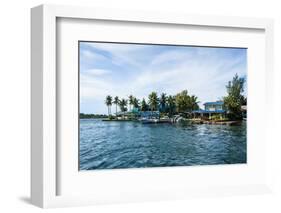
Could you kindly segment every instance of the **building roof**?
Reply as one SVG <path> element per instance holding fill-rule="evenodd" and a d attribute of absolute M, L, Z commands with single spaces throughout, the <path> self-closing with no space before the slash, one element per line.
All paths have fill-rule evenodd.
<path fill-rule="evenodd" d="M 215 102 L 207 102 L 203 104 L 205 105 L 223 105 L 224 102 L 222 101 L 217 101 Z"/>

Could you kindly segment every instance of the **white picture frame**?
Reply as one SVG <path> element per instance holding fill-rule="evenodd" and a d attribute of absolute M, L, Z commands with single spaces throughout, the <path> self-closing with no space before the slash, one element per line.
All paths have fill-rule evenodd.
<path fill-rule="evenodd" d="M 124 191 L 122 196 L 115 192 L 110 195 L 110 191 L 105 190 L 94 196 L 84 193 L 77 194 L 58 195 L 60 166 L 58 166 L 59 153 L 57 143 L 59 131 L 57 131 L 58 103 L 57 89 L 60 83 L 57 79 L 57 22 L 59 18 L 70 19 L 105 20 L 123 22 L 146 23 L 152 23 L 156 25 L 179 26 L 195 26 L 225 29 L 229 31 L 236 29 L 250 29 L 263 31 L 265 45 L 264 46 L 264 67 L 262 74 L 267 78 L 263 79 L 265 87 L 261 89 L 264 93 L 266 102 L 263 107 L 270 106 L 274 102 L 270 91 L 273 91 L 273 21 L 269 19 L 206 16 L 179 14 L 164 14 L 147 12 L 88 8 L 69 6 L 42 5 L 31 9 L 31 54 L 32 60 L 31 65 L 31 113 L 31 200 L 33 204 L 44 208 L 53 207 L 100 204 L 98 203 L 135 202 L 149 200 L 160 200 L 202 196 L 217 195 L 248 194 L 270 192 L 270 171 L 266 168 L 270 167 L 267 160 L 262 170 L 258 173 L 264 172 L 265 178 L 253 184 L 245 183 L 229 185 L 230 184 L 219 184 L 208 187 L 200 187 L 200 183 L 194 183 L 194 187 L 185 187 L 179 188 L 171 186 L 158 190 L 155 188 L 150 191 L 147 189 L 140 193 L 136 190 Z M 266 130 L 262 138 L 264 138 L 263 145 L 267 146 L 270 144 L 271 118 L 263 118 L 266 125 Z M 141 169 L 140 171 L 132 170 L 128 173 L 132 177 L 139 175 L 145 175 Z M 180 170 L 173 170 L 174 174 L 184 175 L 184 167 Z M 99 173 L 99 180 L 110 177 L 103 173 Z M 165 175 L 165 172 L 158 170 L 155 177 Z M 213 168 L 208 168 L 203 172 L 211 171 Z M 263 154 L 263 160 L 266 156 L 265 150 Z M 144 172 L 145 173 L 152 172 L 152 170 Z"/>

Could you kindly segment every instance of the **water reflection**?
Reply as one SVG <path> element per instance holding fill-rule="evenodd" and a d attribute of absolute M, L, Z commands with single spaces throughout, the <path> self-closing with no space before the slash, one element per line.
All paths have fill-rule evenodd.
<path fill-rule="evenodd" d="M 102 169 L 131 168 L 175 166 L 208 165 L 221 164 L 225 164 L 246 163 L 246 125 L 238 126 L 208 125 L 192 125 L 158 124 L 143 124 L 136 122 L 104 122 L 98 119 L 80 119 L 80 170 Z"/>

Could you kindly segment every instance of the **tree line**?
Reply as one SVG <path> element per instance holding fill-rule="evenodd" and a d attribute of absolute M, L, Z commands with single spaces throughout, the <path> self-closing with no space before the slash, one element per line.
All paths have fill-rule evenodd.
<path fill-rule="evenodd" d="M 83 119 L 99 118 L 106 118 L 109 116 L 102 114 L 90 114 L 80 113 L 80 118 Z"/>
<path fill-rule="evenodd" d="M 194 95 L 189 95 L 187 90 L 184 90 L 179 93 L 175 95 L 168 95 L 165 93 L 163 93 L 158 96 L 157 92 L 153 91 L 148 95 L 148 99 L 147 103 L 144 97 L 142 100 L 129 94 L 128 98 L 120 98 L 116 95 L 113 99 L 111 95 L 106 96 L 105 104 L 107 105 L 108 109 L 108 115 L 111 115 L 111 108 L 114 103 L 115 107 L 115 111 L 117 115 L 117 106 L 119 106 L 121 112 L 131 111 L 132 108 L 141 111 L 158 111 L 172 115 L 176 113 L 186 112 L 190 112 L 199 109 L 198 101 L 198 97 Z M 244 77 L 240 77 L 236 74 L 231 81 L 230 80 L 226 86 L 227 95 L 221 99 L 224 103 L 224 108 L 227 113 L 227 117 L 232 120 L 237 120 L 242 119 L 242 114 L 241 105 L 247 105 L 247 98 L 243 95 L 245 83 L 246 81 Z"/>
<path fill-rule="evenodd" d="M 163 113 L 167 113 L 170 115 L 177 113 L 195 110 L 199 109 L 198 102 L 199 104 L 198 98 L 194 95 L 189 95 L 187 90 L 183 90 L 183 91 L 175 95 L 167 95 L 166 93 L 162 93 L 158 96 L 157 92 L 153 91 L 148 96 L 148 102 L 144 98 L 141 100 L 136 97 L 130 94 L 127 99 L 125 98 L 120 99 L 117 95 L 113 98 L 110 94 L 106 96 L 105 103 L 108 108 L 108 114 L 111 115 L 111 108 L 114 103 L 115 107 L 115 111 L 117 115 L 117 107 L 119 106 L 121 112 L 125 112 L 129 110 L 131 112 L 132 109 L 135 109 L 139 111 L 159 111 Z"/>

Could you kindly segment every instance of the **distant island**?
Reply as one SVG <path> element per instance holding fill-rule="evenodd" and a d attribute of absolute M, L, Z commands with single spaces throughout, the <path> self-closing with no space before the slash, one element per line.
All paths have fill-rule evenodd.
<path fill-rule="evenodd" d="M 80 113 L 80 119 L 87 119 L 102 118 L 108 118 L 108 116 L 104 114 L 90 114 Z"/>
<path fill-rule="evenodd" d="M 179 121 L 199 124 L 241 124 L 238 121 L 246 120 L 247 107 L 247 98 L 243 96 L 245 79 L 240 77 L 236 74 L 233 78 L 226 86 L 227 92 L 227 96 L 221 98 L 221 100 L 213 101 L 204 103 L 204 109 L 200 109 L 198 103 L 198 97 L 194 95 L 189 95 L 187 90 L 183 90 L 175 95 L 171 95 L 167 96 L 166 93 L 162 93 L 159 97 L 155 91 L 148 95 L 148 103 L 143 97 L 142 102 L 131 94 L 127 99 L 123 98 L 121 99 L 117 96 L 113 98 L 110 95 L 106 96 L 105 103 L 108 109 L 108 114 L 90 114 L 80 113 L 80 119 L 96 119 L 100 118 L 104 121 L 140 121 L 143 123 L 174 123 Z M 115 105 L 115 115 L 111 113 L 111 108 L 114 103 Z M 121 109 L 118 113 L 117 106 Z"/>
<path fill-rule="evenodd" d="M 227 95 L 218 100 L 214 100 L 204 103 L 204 109 L 201 109 L 198 104 L 199 103 L 197 95 L 189 95 L 188 91 L 184 90 L 174 95 L 168 95 L 163 93 L 158 96 L 157 92 L 153 91 L 148 95 L 147 102 L 144 97 L 142 100 L 137 98 L 132 95 L 128 95 L 128 99 L 115 96 L 107 95 L 105 99 L 105 104 L 108 109 L 108 117 L 102 121 L 140 121 L 143 123 L 175 123 L 179 121 L 183 122 L 203 124 L 243 124 L 239 121 L 246 120 L 247 106 L 247 98 L 243 94 L 244 90 L 245 78 L 239 77 L 237 73 L 230 82 L 227 83 L 226 88 Z M 114 103 L 115 107 L 115 113 L 111 114 L 111 108 Z M 117 109 L 118 105 L 120 110 L 118 113 Z"/>

